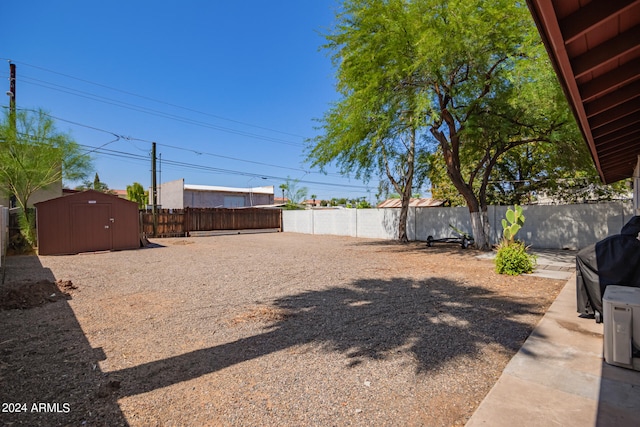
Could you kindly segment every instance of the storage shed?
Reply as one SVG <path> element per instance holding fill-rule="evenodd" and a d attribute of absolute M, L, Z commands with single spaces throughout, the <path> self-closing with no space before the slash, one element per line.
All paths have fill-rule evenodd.
<path fill-rule="evenodd" d="M 72 254 L 93 251 L 134 249 L 140 246 L 138 205 L 134 202 L 93 190 L 88 190 L 81 192 L 45 201 L 35 204 L 37 211 L 38 254 L 43 255 L 51 255 Z"/>

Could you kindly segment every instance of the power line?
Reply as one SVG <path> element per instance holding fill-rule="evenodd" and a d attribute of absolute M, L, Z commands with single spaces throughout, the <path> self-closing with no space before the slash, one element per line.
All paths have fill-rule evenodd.
<path fill-rule="evenodd" d="M 216 125 L 209 123 L 152 109 L 121 101 L 115 100 L 86 92 L 46 82 L 46 84 L 35 83 L 27 79 L 39 81 L 40 80 L 29 78 L 25 78 L 24 83 L 46 88 L 79 97 L 123 108 L 180 122 L 224 132 L 280 144 L 299 147 L 303 147 L 304 144 L 252 133 Z"/>
<path fill-rule="evenodd" d="M 42 115 L 43 114 L 51 118 L 78 126 L 101 132 L 110 134 L 119 138 L 129 140 L 135 140 L 145 142 L 152 142 L 141 139 L 133 138 L 126 136 L 107 130 L 84 124 L 55 116 L 49 113 L 42 111 Z M 22 111 L 26 111 L 35 113 L 39 113 L 40 111 L 32 109 L 26 108 L 19 108 L 16 110 Z M 8 107 L 2 106 L 3 109 Z"/>
<path fill-rule="evenodd" d="M 31 77 L 26 77 L 26 83 L 108 104 L 190 124 L 264 140 L 298 146 L 303 145 L 293 142 L 223 127 L 204 122 L 125 102 L 38 79 Z M 188 111 L 272 132 L 303 138 L 303 136 L 276 130 L 222 117 L 126 91 L 104 85 L 25 63 L 19 63 L 26 66 L 42 70 L 129 95 Z M 47 114 L 53 118 L 64 122 L 113 135 L 116 139 L 112 140 L 97 147 L 85 146 L 89 153 L 96 153 L 118 158 L 147 162 L 147 157 L 135 154 L 104 149 L 106 146 L 122 139 L 133 141 L 152 142 L 148 140 L 129 137 L 106 130 Z M 216 173 L 258 177 L 280 180 L 286 180 L 290 178 L 253 173 L 193 164 L 165 159 L 162 163 L 172 166 L 205 171 L 211 173 Z M 312 173 L 301 169 L 269 164 L 210 153 L 206 153 L 165 144 L 158 144 L 171 148 L 238 161 L 301 172 Z M 351 188 L 370 191 L 370 187 L 366 186 L 346 184 L 336 184 L 307 180 L 295 180 L 301 183 L 332 187 Z"/>
<path fill-rule="evenodd" d="M 298 168 L 294 168 L 243 159 L 195 150 L 168 144 L 157 143 L 157 145 L 169 148 L 190 152 L 199 155 L 205 155 L 237 161 L 247 163 L 277 168 L 299 172 L 312 173 L 317 173 Z M 111 131 L 69 120 L 58 117 L 48 113 L 43 113 L 47 116 L 60 121 L 98 131 L 110 134 L 116 137 L 117 139 L 104 144 L 104 146 L 120 140 L 133 141 L 138 141 L 152 143 L 153 141 L 127 136 Z M 37 112 L 36 110 L 22 108 L 18 110 L 25 111 Z M 333 176 L 337 176 L 337 174 L 329 174 Z"/>
<path fill-rule="evenodd" d="M 167 144 L 157 143 L 157 145 L 178 150 L 186 151 L 193 153 L 197 155 L 204 155 L 221 158 L 237 161 L 266 166 L 300 172 L 307 172 L 306 170 L 298 168 L 294 168 L 261 162 L 247 160 L 234 157 L 210 153 L 176 146 Z"/>
<path fill-rule="evenodd" d="M 217 173 L 250 177 L 264 177 L 268 179 L 285 181 L 289 179 L 284 177 L 241 171 L 196 164 L 162 158 L 163 166 L 168 165 L 213 173 Z M 99 154 L 104 154 L 113 157 L 120 157 L 124 158 L 148 161 L 148 157 L 136 154 L 79 144 L 82 147 L 88 150 L 90 149 Z M 357 185 L 330 183 L 307 180 L 300 179 L 295 181 L 300 183 L 324 186 L 350 188 L 362 190 L 370 190 L 370 187 Z"/>
<path fill-rule="evenodd" d="M 14 62 L 29 67 L 37 69 L 93 85 L 121 93 L 165 105 L 196 113 L 214 118 L 231 122 L 254 128 L 301 138 L 306 138 L 305 136 L 261 126 L 229 118 L 178 105 L 154 98 L 128 91 L 120 89 L 67 74 L 52 70 L 43 67 L 30 64 L 19 61 L 12 61 Z M 1 59 L 9 60 L 5 58 L 0 58 Z"/>
<path fill-rule="evenodd" d="M 97 147 L 83 144 L 77 144 L 84 149 L 88 153 L 94 153 L 114 158 L 118 158 L 139 161 L 144 163 L 148 162 L 148 156 L 116 150 L 106 149 L 104 147 L 120 139 L 148 142 L 152 142 L 142 139 L 123 136 L 110 131 L 68 120 L 45 113 L 44 114 L 57 120 L 59 120 L 116 136 L 116 140 L 110 141 Z M 171 166 L 217 174 L 236 175 L 250 177 L 265 177 L 268 179 L 286 181 L 291 178 L 285 177 L 219 168 L 210 166 L 194 164 L 180 161 L 163 159 L 163 166 Z M 348 184 L 340 184 L 298 179 L 296 182 L 328 187 L 337 187 L 369 191 L 371 188 L 367 186 Z M 24 111 L 36 111 L 28 109 L 18 109 Z M 316 172 L 305 172 L 305 175 Z"/>

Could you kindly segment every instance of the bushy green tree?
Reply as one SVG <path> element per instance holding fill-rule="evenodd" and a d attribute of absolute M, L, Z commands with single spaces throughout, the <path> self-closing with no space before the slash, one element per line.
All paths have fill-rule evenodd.
<path fill-rule="evenodd" d="M 532 147 L 560 144 L 566 139 L 575 136 L 576 125 L 558 84 L 526 5 L 522 3 L 498 0 L 484 1 L 472 1 L 426 2 L 438 10 L 437 18 L 430 19 L 430 37 L 426 47 L 431 52 L 429 65 L 430 85 L 434 95 L 432 106 L 434 120 L 428 127 L 436 142 L 432 154 L 442 157 L 447 176 L 463 198 L 470 212 L 473 234 L 477 245 L 484 249 L 489 249 L 489 224 L 487 213 L 489 184 L 496 165 L 509 152 L 527 144 Z"/>
<path fill-rule="evenodd" d="M 60 132 L 56 129 L 53 119 L 42 110 L 34 111 L 20 110 L 15 113 L 15 129 L 13 125 L 11 114 L 7 113 L 0 124 L 0 190 L 7 196 L 15 196 L 16 201 L 21 210 L 21 231 L 29 243 L 33 245 L 37 242 L 34 227 L 35 221 L 33 211 L 28 209 L 30 199 L 35 192 L 63 180 L 75 181 L 85 178 L 91 166 L 91 159 L 68 134 Z"/>
<path fill-rule="evenodd" d="M 421 30 L 417 23 L 411 3 L 403 0 L 384 1 L 344 1 L 333 33 L 326 35 L 327 43 L 324 47 L 333 53 L 333 62 L 337 69 L 337 86 L 342 98 L 333 105 L 321 120 L 321 134 L 312 140 L 308 158 L 312 165 L 322 167 L 335 162 L 345 174 L 353 173 L 366 181 L 375 176 L 387 181 L 401 197 L 402 202 L 397 233 L 399 241 L 407 241 L 407 220 L 408 206 L 415 183 L 416 154 L 420 149 L 419 130 L 424 122 L 424 95 L 419 89 L 421 75 L 416 71 L 420 61 L 418 42 Z"/>
<path fill-rule="evenodd" d="M 503 154 L 496 163 L 489 178 L 486 193 L 487 205 L 523 205 L 539 202 L 544 197 L 560 203 L 577 203 L 585 200 L 596 201 L 606 201 L 625 197 L 629 190 L 627 183 L 623 181 L 610 185 L 602 185 L 585 143 L 577 136 L 567 133 L 561 143 L 555 144 L 544 143 L 528 144 L 516 147 Z M 431 182 L 431 191 L 434 198 L 449 200 L 455 206 L 463 206 L 467 203 L 450 181 L 446 173 L 446 166 L 439 155 L 432 155 L 426 160 L 430 163 L 429 178 Z M 478 182 L 473 188 L 478 191 Z"/>
<path fill-rule="evenodd" d="M 139 209 L 145 209 L 149 202 L 149 192 L 144 190 L 143 186 L 137 182 L 132 183 L 134 184 L 126 186 L 127 196 L 128 200 L 136 202 L 138 205 Z"/>
<path fill-rule="evenodd" d="M 367 199 L 363 197 L 355 201 L 355 207 L 358 209 L 367 209 L 372 208 L 371 204 L 366 200 Z"/>
<path fill-rule="evenodd" d="M 441 176 L 446 176 L 469 209 L 475 243 L 481 249 L 489 249 L 488 188 L 494 167 L 506 153 L 523 145 L 562 144 L 567 135 L 575 134 L 576 125 L 550 64 L 526 4 L 507 0 L 343 0 L 334 31 L 327 36 L 327 48 L 332 51 L 341 98 L 321 120 L 322 135 L 314 139 L 308 159 L 317 167 L 336 161 L 344 172 L 367 178 L 374 174 L 386 175 L 407 205 L 414 185 L 417 159 L 426 162 L 430 156 L 440 159 L 430 163 L 442 166 Z"/>

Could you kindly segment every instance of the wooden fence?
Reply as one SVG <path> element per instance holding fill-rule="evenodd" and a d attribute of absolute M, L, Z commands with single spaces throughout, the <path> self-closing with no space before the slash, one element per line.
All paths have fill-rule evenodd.
<path fill-rule="evenodd" d="M 190 232 L 203 231 L 232 230 L 261 229 L 282 229 L 282 219 L 281 210 L 277 209 L 247 208 L 230 209 L 224 208 L 187 208 L 183 209 L 158 209 L 156 214 L 157 220 L 155 234 L 154 229 L 153 213 L 149 210 L 140 212 L 141 231 L 148 237 L 166 237 L 189 236 Z"/>

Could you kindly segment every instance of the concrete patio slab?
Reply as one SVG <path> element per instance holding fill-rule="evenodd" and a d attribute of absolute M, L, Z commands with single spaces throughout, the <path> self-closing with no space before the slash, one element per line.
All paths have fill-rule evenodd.
<path fill-rule="evenodd" d="M 540 322 L 520 350 L 512 359 L 497 382 L 478 408 L 466 425 L 470 427 L 483 426 L 599 426 L 640 426 L 640 372 L 608 365 L 603 360 L 603 325 L 595 323 L 593 319 L 580 318 L 576 310 L 575 276 L 572 276 Z"/>
<path fill-rule="evenodd" d="M 571 271 L 559 270 L 544 268 L 537 267 L 532 273 L 528 275 L 538 277 L 549 278 L 559 280 L 568 280 L 574 273 Z"/>
<path fill-rule="evenodd" d="M 575 271 L 575 256 L 578 251 L 564 250 L 542 249 L 534 249 L 529 251 L 537 256 L 537 264 L 531 276 L 555 279 L 558 280 L 567 280 L 572 277 Z M 477 256 L 480 259 L 495 259 L 496 252 L 487 252 Z"/>

